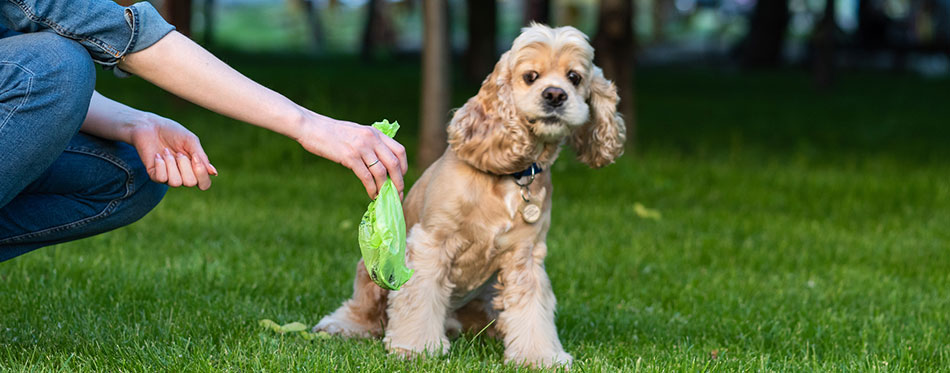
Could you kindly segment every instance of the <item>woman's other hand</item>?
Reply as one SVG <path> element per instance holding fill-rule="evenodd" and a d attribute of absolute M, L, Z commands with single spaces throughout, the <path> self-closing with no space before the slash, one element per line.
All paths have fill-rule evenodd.
<path fill-rule="evenodd" d="M 190 187 L 196 186 L 201 190 L 208 190 L 211 185 L 211 175 L 217 175 L 217 170 L 210 162 L 197 136 L 175 121 L 153 114 L 147 114 L 144 119 L 132 126 L 130 136 L 131 144 L 135 147 L 152 180 L 159 183 L 163 183 L 173 187 L 185 186 Z"/>

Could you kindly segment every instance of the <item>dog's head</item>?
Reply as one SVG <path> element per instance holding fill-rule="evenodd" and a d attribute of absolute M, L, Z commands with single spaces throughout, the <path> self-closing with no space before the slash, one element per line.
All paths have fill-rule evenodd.
<path fill-rule="evenodd" d="M 512 48 L 502 56 L 491 75 L 485 79 L 478 94 L 456 112 L 448 129 L 450 145 L 458 156 L 475 167 L 487 172 L 499 174 L 513 173 L 525 169 L 535 161 L 547 167 L 556 158 L 559 146 L 567 138 L 577 152 L 579 160 L 593 167 L 600 167 L 611 163 L 622 154 L 625 137 L 624 122 L 616 110 L 619 99 L 615 87 L 592 62 L 594 52 L 585 34 L 572 27 L 551 28 L 537 23 L 523 30 L 513 43 Z"/>

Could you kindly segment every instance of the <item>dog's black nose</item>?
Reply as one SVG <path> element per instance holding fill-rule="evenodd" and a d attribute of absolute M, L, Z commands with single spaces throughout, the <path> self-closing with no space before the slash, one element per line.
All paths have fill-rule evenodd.
<path fill-rule="evenodd" d="M 545 88 L 542 93 L 542 97 L 547 105 L 554 107 L 558 107 L 568 98 L 567 93 L 562 89 L 554 86 Z"/>

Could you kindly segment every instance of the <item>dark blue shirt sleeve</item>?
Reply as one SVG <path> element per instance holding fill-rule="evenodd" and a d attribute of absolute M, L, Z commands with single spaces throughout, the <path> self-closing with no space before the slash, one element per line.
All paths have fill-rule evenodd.
<path fill-rule="evenodd" d="M 123 7 L 110 0 L 0 0 L 0 24 L 12 30 L 23 33 L 36 32 L 54 32 L 60 35 L 77 41 L 88 50 L 93 60 L 107 68 L 113 68 L 126 55 L 147 48 L 176 28 L 166 22 L 154 7 L 147 2 L 140 2 L 127 7 Z M 116 74 L 122 76 L 128 74 L 116 68 Z"/>

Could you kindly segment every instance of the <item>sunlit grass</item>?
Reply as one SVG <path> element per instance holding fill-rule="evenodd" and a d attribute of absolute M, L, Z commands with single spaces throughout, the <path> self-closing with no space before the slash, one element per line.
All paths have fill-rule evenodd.
<path fill-rule="evenodd" d="M 948 82 L 872 75 L 847 75 L 833 94 L 814 94 L 805 75 L 791 72 L 745 76 L 678 70 L 638 71 L 639 141 L 615 166 L 590 171 L 565 152 L 552 170 L 556 188 L 547 267 L 558 299 L 559 335 L 581 371 L 809 370 L 814 371 L 938 371 L 950 368 L 950 164 L 947 147 Z M 313 324 L 350 295 L 353 266 L 359 257 L 355 227 L 368 201 L 357 180 L 341 167 L 308 155 L 291 141 L 167 98 L 136 79 L 119 81 L 103 76 L 98 87 L 106 94 L 174 118 L 197 131 L 221 174 L 210 191 L 173 190 L 153 213 L 132 226 L 87 240 L 43 249 L 0 265 L 0 368 L 12 370 L 107 371 L 355 371 L 505 371 L 501 342 L 469 334 L 455 341 L 448 357 L 407 362 L 387 356 L 380 341 L 280 337 L 257 326 L 260 319 Z M 232 57 L 239 69 L 323 113 L 366 123 L 385 118 L 400 120 L 403 140 L 412 139 L 417 116 L 418 74 L 411 62 L 369 66 L 347 61 L 279 60 Z M 661 214 L 659 219 L 641 217 L 633 206 L 638 203 Z M 455 104 L 474 93 L 475 87 L 457 86 Z"/>

